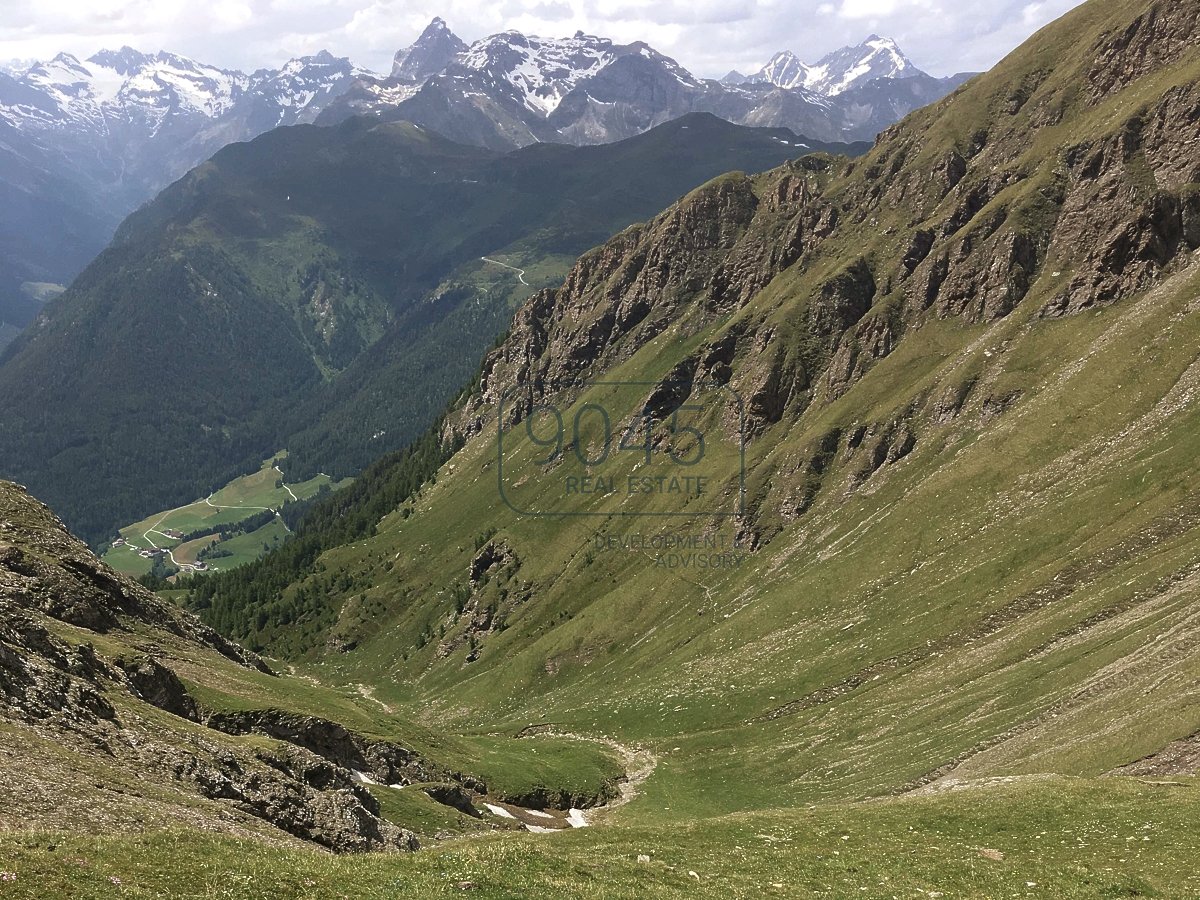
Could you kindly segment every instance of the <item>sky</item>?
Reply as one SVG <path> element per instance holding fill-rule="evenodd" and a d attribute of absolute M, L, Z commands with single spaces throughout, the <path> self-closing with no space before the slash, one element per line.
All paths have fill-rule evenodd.
<path fill-rule="evenodd" d="M 394 51 L 411 43 L 434 16 L 441 16 L 462 39 L 469 41 L 507 29 L 549 37 L 568 36 L 579 30 L 625 42 L 642 39 L 702 77 L 719 77 L 732 69 L 753 72 L 779 50 L 791 49 L 810 63 L 835 48 L 858 43 L 872 33 L 894 38 L 917 66 L 936 76 L 987 69 L 1039 28 L 1078 4 L 1081 0 L 496 0 L 487 4 L 447 0 L 139 0 L 0 0 L 0 60 L 46 59 L 63 50 L 84 58 L 101 49 L 128 45 L 144 51 L 169 50 L 216 65 L 250 71 L 325 49 L 372 70 L 388 72 Z"/>

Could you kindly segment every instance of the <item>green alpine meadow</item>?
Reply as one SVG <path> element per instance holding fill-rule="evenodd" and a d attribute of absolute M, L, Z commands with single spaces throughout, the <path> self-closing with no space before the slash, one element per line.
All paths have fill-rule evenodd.
<path fill-rule="evenodd" d="M 486 150 L 386 116 L 280 129 L 221 151 L 127 220 L 115 241 L 0 358 L 3 473 L 0 485 L 0 898 L 1014 898 L 1200 897 L 1200 5 L 1191 0 L 1086 0 L 1043 27 L 991 68 L 881 130 L 873 145 L 826 144 L 697 112 L 613 144 Z M 515 87 L 442 25 L 398 56 L 393 76 L 347 93 L 476 124 Z M 209 330 L 159 362 L 178 365 L 187 390 L 154 403 L 123 383 L 124 334 L 196 314 Z M 613 73 L 568 86 L 545 121 L 634 122 Z M 801 89 L 733 73 L 719 90 L 786 107 Z M 506 31 L 527 80 L 549 45 Z M 837 60 L 798 75 L 812 97 Z M 189 392 L 188 415 L 161 429 L 157 418 Z M 646 50 L 613 61 L 639 73 L 656 58 Z M 414 88 L 411 75 L 428 56 L 444 68 Z M 545 81 L 524 115 L 560 96 Z M 641 101 L 667 89 L 645 76 Z"/>

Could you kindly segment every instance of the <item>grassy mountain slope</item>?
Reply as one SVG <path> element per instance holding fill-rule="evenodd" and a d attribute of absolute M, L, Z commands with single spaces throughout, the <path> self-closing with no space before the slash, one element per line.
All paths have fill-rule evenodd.
<path fill-rule="evenodd" d="M 1123 5 L 1096 0 L 1039 33 L 995 70 L 886 133 L 862 161 L 809 157 L 758 177 L 728 176 L 695 191 L 673 209 L 582 257 L 561 288 L 532 297 L 444 432 L 468 441 L 416 498 L 379 522 L 375 535 L 332 550 L 285 596 L 344 581 L 353 589 L 326 591 L 329 628 L 306 645 L 329 679 L 390 681 L 381 696 L 447 722 L 487 720 L 512 729 L 533 721 L 650 744 L 663 758 L 625 819 L 665 827 L 679 819 L 887 795 L 993 776 L 1099 776 L 1144 759 L 1142 771 L 1191 771 L 1199 728 L 1196 493 L 1200 183 L 1200 69 L 1194 5 L 1164 0 Z M 588 404 L 657 414 L 656 449 L 667 447 L 670 413 L 689 397 L 671 386 L 723 382 L 745 401 L 746 513 L 666 524 L 617 514 L 678 510 L 673 496 L 577 495 L 570 509 L 595 517 L 521 517 L 500 496 L 495 408 L 514 384 L 571 415 Z M 634 533 L 709 535 L 745 558 L 736 567 L 696 572 L 659 565 L 655 553 L 596 544 Z M 273 649 L 292 626 L 229 585 L 203 611 L 240 638 Z M 531 508 L 562 509 L 565 462 L 539 466 L 529 442 L 503 452 L 503 463 Z M 708 401 L 692 423 L 712 436 L 728 431 L 740 405 Z M 736 455 L 714 454 L 713 497 L 737 497 Z M 602 469 L 620 484 L 642 456 L 615 453 Z M 594 415 L 577 443 L 593 452 L 600 441 Z M 635 386 L 552 387 L 597 378 Z"/>
<path fill-rule="evenodd" d="M 512 305 L 530 290 L 512 271 L 479 259 L 496 255 L 545 279 L 561 274 L 579 252 L 726 169 L 762 170 L 799 152 L 791 132 L 742 128 L 699 115 L 616 145 L 593 148 L 537 147 L 506 155 L 457 145 L 413 126 L 348 122 L 336 128 L 290 127 L 226 148 L 125 221 L 112 245 L 0 360 L 0 409 L 8 426 L 0 437 L 0 468 L 44 496 L 91 541 L 103 540 L 117 524 L 203 495 L 283 445 L 292 451 L 290 476 L 301 481 L 321 470 L 339 478 L 414 437 L 434 418 L 508 320 Z"/>
<path fill-rule="evenodd" d="M 88 897 L 114 876 L 144 895 L 202 896 L 237 885 L 266 898 L 335 891 L 361 896 L 804 896 L 1195 896 L 1196 776 L 1200 752 L 1197 461 L 1200 439 L 1200 207 L 1200 50 L 1194 41 L 1200 9 L 1181 0 L 1092 0 L 1035 36 L 991 73 L 889 131 L 861 161 L 809 156 L 759 176 L 726 175 L 581 258 L 558 289 L 534 293 L 445 420 L 408 453 L 389 457 L 321 506 L 289 546 L 194 596 L 203 615 L 246 643 L 291 658 L 319 683 L 282 705 L 312 715 L 366 684 L 405 740 L 517 748 L 573 734 L 612 742 L 645 763 L 627 789 L 634 797 L 597 827 L 552 835 L 482 836 L 411 856 L 331 861 L 300 850 L 273 856 L 236 837 L 189 842 L 167 829 L 142 837 L 78 838 L 54 823 L 10 844 L 18 891 L 35 879 Z M 692 459 L 699 439 L 706 436 L 703 495 L 566 492 L 566 478 L 677 475 L 667 451 Z M 663 536 L 699 539 L 724 554 L 722 568 L 679 567 L 650 543 Z M 601 457 L 600 406 L 611 410 L 615 433 L 650 413 L 652 438 Z M 195 693 L 228 716 L 265 689 L 240 675 Z M 547 453 L 548 405 L 572 426 L 558 453 Z M 605 759 L 573 761 L 572 777 L 595 783 Z M 87 873 L 44 846 L 59 841 L 96 867 Z"/>
<path fill-rule="evenodd" d="M 335 851 L 414 850 L 418 841 L 503 826 L 502 821 L 464 814 L 426 793 L 438 786 L 478 800 L 586 804 L 610 792 L 620 767 L 601 746 L 549 736 L 523 742 L 479 732 L 451 735 L 401 718 L 365 689 L 334 691 L 299 674 L 279 672 L 98 561 L 47 509 L 14 484 L 0 483 L 0 769 L 8 790 L 0 823 L 5 831 L 36 828 L 92 833 L 183 827 L 251 839 L 272 847 L 317 847 Z"/>

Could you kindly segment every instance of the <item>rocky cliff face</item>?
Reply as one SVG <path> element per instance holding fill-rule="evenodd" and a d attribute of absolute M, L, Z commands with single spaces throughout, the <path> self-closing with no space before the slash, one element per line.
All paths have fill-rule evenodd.
<path fill-rule="evenodd" d="M 648 224 L 624 233 L 580 260 L 561 288 L 536 295 L 517 315 L 510 338 L 485 361 L 479 394 L 452 427 L 468 435 L 480 427 L 499 395 L 512 384 L 549 385 L 605 371 L 666 331 L 682 337 L 716 326 L 718 335 L 678 364 L 670 376 L 727 380 L 746 400 L 751 440 L 778 423 L 795 423 L 809 408 L 828 405 L 921 327 L 941 319 L 977 324 L 999 321 L 1032 302 L 1031 316 L 1043 320 L 1073 315 L 1134 296 L 1188 263 L 1200 243 L 1200 83 L 1196 74 L 1195 5 L 1163 0 L 1123 15 L 1107 7 L 1111 23 L 1085 54 L 1064 61 L 1044 42 L 954 96 L 883 132 L 871 154 L 856 162 L 813 155 L 756 178 L 729 176 L 703 187 Z M 856 460 L 858 485 L 885 464 L 904 457 L 921 438 L 918 420 L 948 416 L 967 399 L 928 394 L 899 418 L 835 434 L 781 474 L 820 478 L 824 458 L 835 452 Z M 764 539 L 761 520 L 787 521 L 804 512 L 804 499 L 778 486 L 766 491 L 743 535 L 753 544 Z M 1009 398 L 977 394 L 983 410 L 1002 411 Z M 1077 15 L 1100 15 L 1095 5 Z"/>
<path fill-rule="evenodd" d="M 443 70 L 458 56 L 468 49 L 467 45 L 454 34 L 440 17 L 435 17 L 414 43 L 409 47 L 398 52 L 394 58 L 391 76 L 400 81 L 419 82 Z"/>

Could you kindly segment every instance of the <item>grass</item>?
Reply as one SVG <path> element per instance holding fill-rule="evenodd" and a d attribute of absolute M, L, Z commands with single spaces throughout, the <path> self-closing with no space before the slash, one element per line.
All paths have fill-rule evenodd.
<path fill-rule="evenodd" d="M 257 559 L 283 541 L 288 533 L 286 526 L 278 517 L 257 530 L 220 541 L 217 545 L 221 551 L 230 553 L 230 556 L 221 556 L 213 559 L 210 563 L 211 570 L 227 570 Z"/>
<path fill-rule="evenodd" d="M 414 832 L 424 848 L 451 837 L 467 834 L 481 834 L 490 830 L 490 826 L 483 821 L 433 800 L 424 792 L 422 785 L 413 784 L 400 789 L 381 786 L 374 786 L 369 789 L 379 802 L 381 817 Z"/>
<path fill-rule="evenodd" d="M 286 527 L 279 518 L 251 532 L 220 541 L 219 528 L 237 525 L 266 510 L 278 510 L 290 502 L 309 500 L 325 488 L 337 489 L 348 482 L 334 483 L 327 475 L 319 475 L 300 483 L 286 486 L 277 466 L 287 454 L 285 450 L 264 461 L 258 471 L 235 479 L 203 499 L 174 509 L 158 512 L 118 531 L 126 544 L 108 548 L 103 557 L 104 561 L 119 571 L 136 577 L 152 571 L 153 560 L 140 557 L 138 552 L 154 545 L 170 549 L 180 564 L 194 564 L 200 551 L 216 543 L 234 555 L 216 560 L 211 566 L 215 571 L 232 568 L 258 558 L 268 549 L 277 545 L 287 533 Z M 185 535 L 204 532 L 186 543 L 166 535 L 166 531 L 177 531 Z"/>
<path fill-rule="evenodd" d="M 1197 787 L 1189 779 L 1170 787 L 1129 780 L 1031 779 L 966 788 L 932 796 L 845 806 L 766 811 L 656 829 L 619 825 L 546 835 L 490 835 L 455 841 L 412 855 L 337 858 L 305 850 L 273 848 L 214 835 L 163 831 L 125 837 L 21 833 L 3 838 L 3 869 L 16 876 L 1 885 L 5 897 L 266 898 L 423 898 L 466 895 L 492 898 L 779 897 L 877 898 L 939 896 L 950 898 L 1050 897 L 1077 898 L 1132 896 L 1182 898 L 1200 896 L 1193 851 L 1200 836 Z"/>

